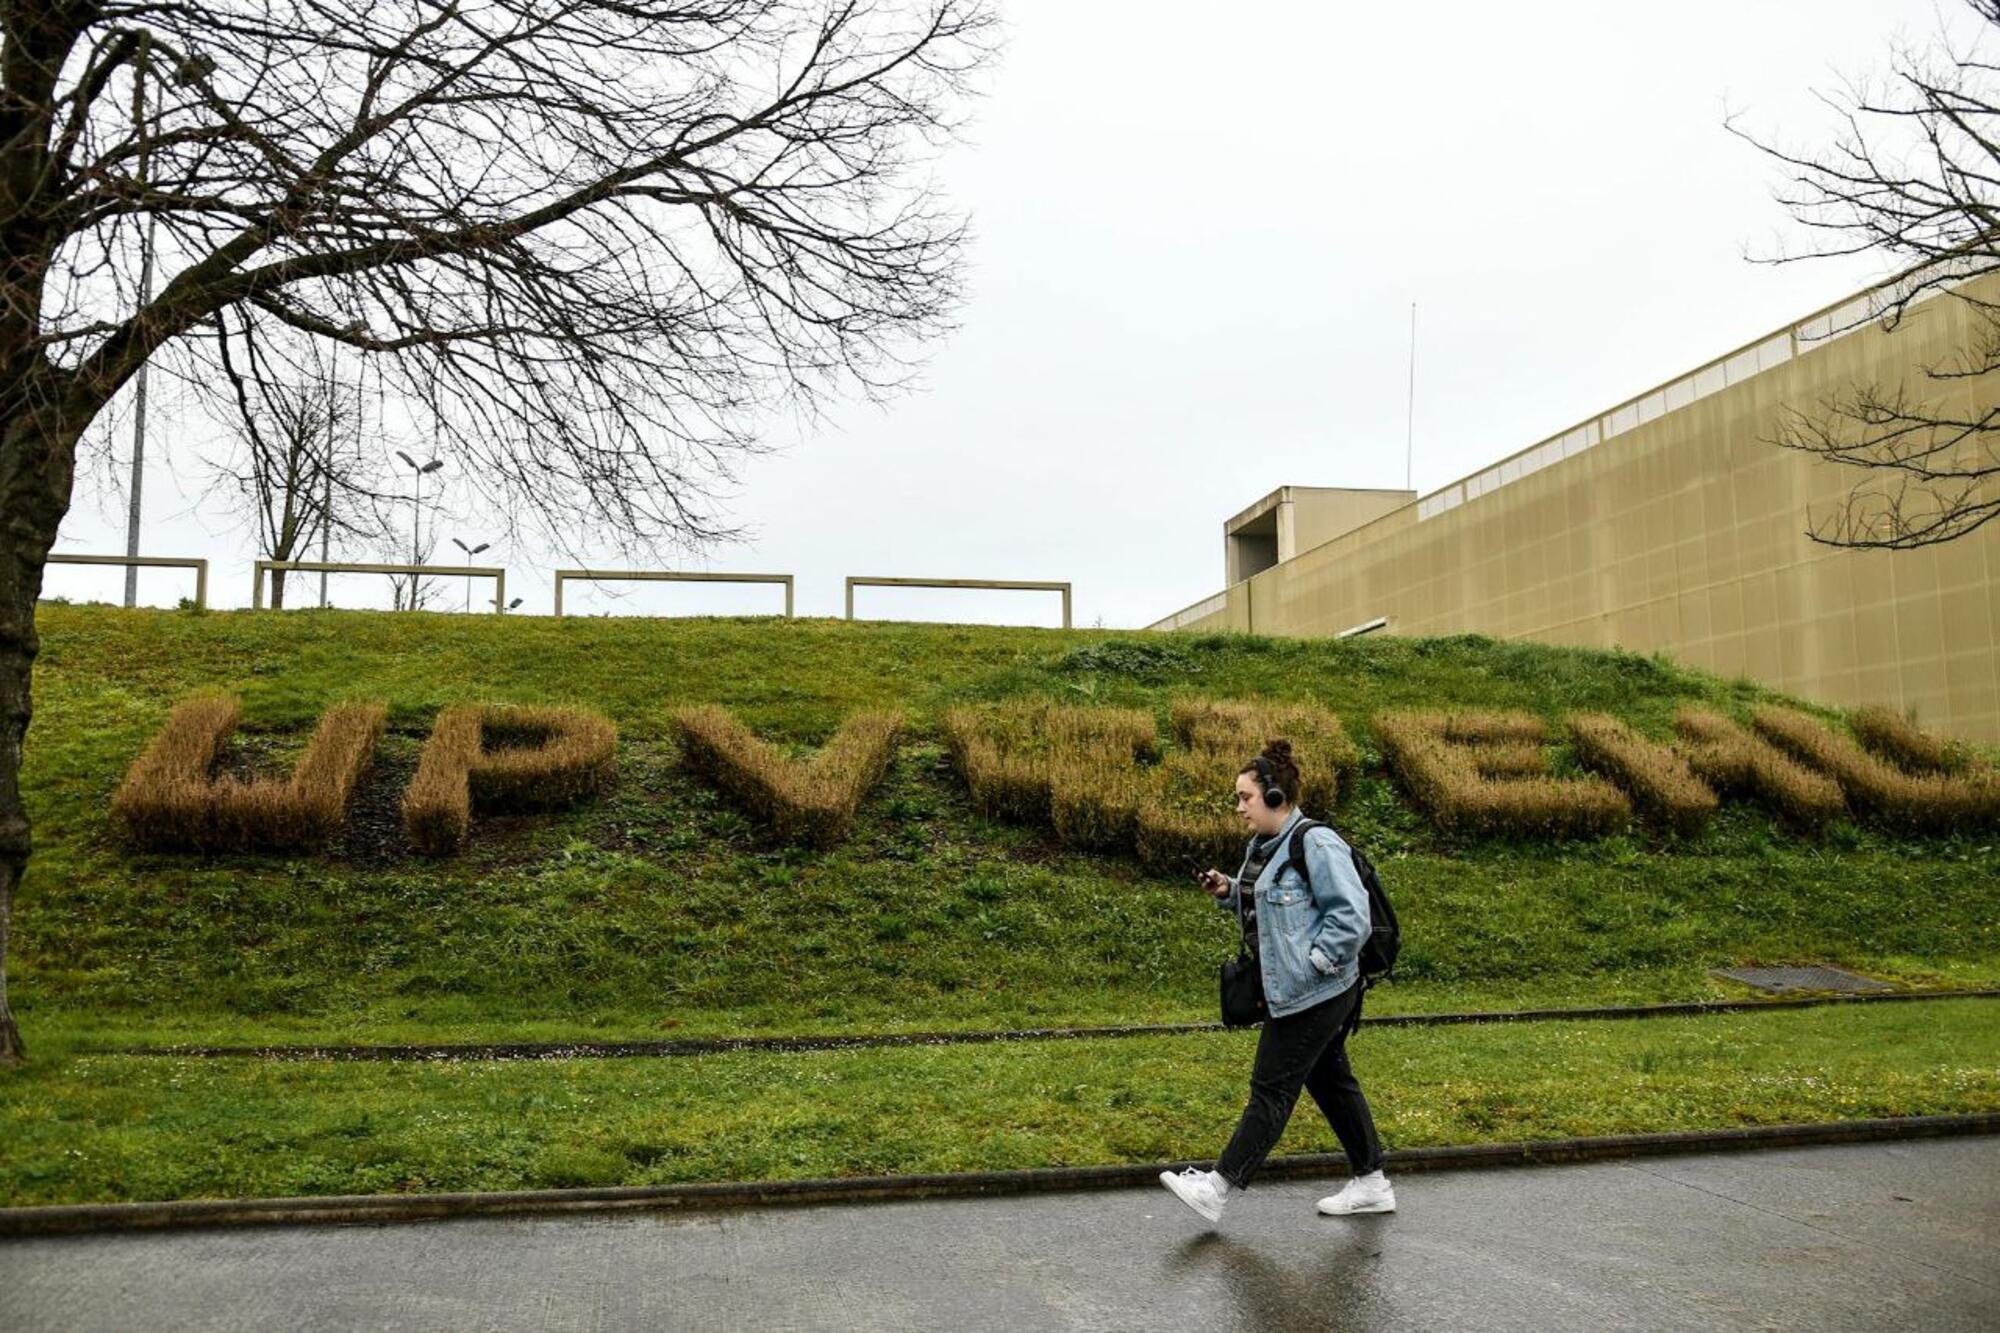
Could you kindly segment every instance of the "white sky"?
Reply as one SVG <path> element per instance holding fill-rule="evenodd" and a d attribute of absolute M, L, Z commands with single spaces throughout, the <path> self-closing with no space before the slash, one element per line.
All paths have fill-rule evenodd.
<path fill-rule="evenodd" d="M 934 351 L 922 389 L 883 408 L 850 403 L 807 432 L 788 422 L 772 438 L 786 449 L 748 465 L 727 512 L 758 535 L 693 567 L 795 573 L 800 615 L 840 615 L 844 574 L 1072 580 L 1078 625 L 1142 626 L 1222 587 L 1221 520 L 1279 485 L 1399 486 L 1403 483 L 1409 304 L 1419 303 L 1414 485 L 1425 493 L 1843 295 L 1886 271 L 1863 261 L 1766 267 L 1744 261 L 1801 234 L 1771 198 L 1775 167 L 1721 127 L 1725 109 L 1786 142 L 1822 143 L 1829 124 L 1812 91 L 1886 68 L 1891 43 L 1966 25 L 1954 0 L 1692 0 L 1651 7 L 1590 0 L 1373 6 L 1258 0 L 1218 9 L 1171 0 L 1003 0 L 1009 46 L 965 143 L 940 163 L 942 181 L 973 218 L 971 294 L 958 332 Z M 147 471 L 147 554 L 209 556 L 215 605 L 248 602 L 250 538 L 200 495 L 189 422 L 155 421 L 172 458 Z M 861 591 L 863 615 L 1056 624 L 1055 595 Z M 775 589 L 646 585 L 614 595 L 568 589 L 570 610 L 743 612 L 778 608 Z M 57 551 L 122 552 L 122 493 L 82 485 Z M 500 549 L 524 613 L 547 613 L 553 557 L 531 548 Z M 44 594 L 117 599 L 122 572 L 51 567 Z M 336 604 L 386 605 L 384 579 L 336 578 Z M 144 575 L 142 599 L 169 604 L 189 589 L 179 574 Z M 477 521 L 442 520 L 441 534 L 483 541 Z"/>

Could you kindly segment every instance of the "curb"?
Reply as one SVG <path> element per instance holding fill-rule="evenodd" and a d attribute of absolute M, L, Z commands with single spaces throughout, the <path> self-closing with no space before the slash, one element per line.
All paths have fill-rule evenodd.
<path fill-rule="evenodd" d="M 1216 1022 L 1173 1024 L 808 1036 L 732 1037 L 647 1040 L 447 1044 L 305 1045 L 145 1047 L 79 1052 L 144 1057 L 386 1061 L 417 1060 L 523 1060 L 597 1058 L 662 1058 L 752 1051 L 805 1052 L 874 1048 L 1187 1035 L 1231 1030 Z M 1681 1002 L 1650 1005 L 1363 1016 L 1363 1027 L 1412 1027 L 1523 1022 L 1620 1020 L 1804 1009 L 1830 1006 L 1959 999 L 2000 999 L 2000 989 L 1926 990 L 1787 998 Z"/>
<path fill-rule="evenodd" d="M 1153 1184 L 1159 1172 L 1187 1165 L 1178 1162 L 941 1174 L 472 1193 L 338 1196 L 0 1208 L 0 1237 L 25 1237 L 207 1227 L 400 1222 L 474 1216 L 539 1215 L 627 1210 L 683 1211 L 768 1206 L 983 1197 L 1135 1187 Z M 1980 1113 L 1406 1149 L 1388 1152 L 1387 1166 L 1399 1172 L 1458 1170 L 1599 1162 L 1635 1157 L 2000 1134 L 2000 1113 Z M 1306 1154 L 1270 1158 L 1263 1172 L 1267 1179 L 1292 1179 L 1328 1175 L 1346 1164 L 1341 1154 Z"/>

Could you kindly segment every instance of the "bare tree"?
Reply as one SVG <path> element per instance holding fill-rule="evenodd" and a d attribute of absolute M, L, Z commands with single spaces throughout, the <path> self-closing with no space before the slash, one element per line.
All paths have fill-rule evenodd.
<path fill-rule="evenodd" d="M 290 359 L 303 369 L 296 380 L 268 369 L 259 340 L 247 336 L 242 342 L 251 362 L 240 366 L 228 339 L 217 339 L 217 357 L 227 380 L 231 451 L 207 460 L 215 481 L 252 528 L 259 556 L 281 562 L 314 558 L 316 550 L 386 537 L 385 494 L 376 484 L 378 469 L 362 449 L 357 388 L 339 379 L 334 361 L 313 347 Z M 270 604 L 276 610 L 285 606 L 286 570 L 272 570 Z"/>
<path fill-rule="evenodd" d="M 2000 516 L 2000 305 L 1963 284 L 2000 270 L 2000 0 L 1965 0 L 1976 30 L 1968 40 L 1941 35 L 1927 48 L 1896 50 L 1887 77 L 1822 95 L 1842 126 L 1830 148 L 1811 152 L 1786 149 L 1731 124 L 1733 130 L 1785 167 L 1779 199 L 1816 239 L 1804 252 L 1772 256 L 1772 262 L 1865 254 L 1886 256 L 1903 274 L 1872 292 L 1865 317 L 1899 323 L 1915 303 L 1939 296 L 1968 306 L 1976 331 L 1970 345 L 1947 361 L 1925 367 L 1919 382 L 1855 383 L 1811 408 L 1784 412 L 1774 442 L 1862 472 L 1842 505 L 1807 520 L 1814 541 L 1845 547 L 1904 549 L 1955 541 Z"/>
<path fill-rule="evenodd" d="M 899 354 L 943 328 L 958 297 L 964 227 L 920 175 L 990 53 L 991 13 L 977 0 L 0 0 L 0 960 L 12 893 L 31 851 L 18 783 L 44 560 L 70 502 L 78 438 L 140 366 L 163 354 L 201 366 L 250 326 L 284 329 L 368 353 L 504 514 L 522 514 L 559 537 L 580 522 L 635 543 L 711 541 L 726 532 L 703 502 L 774 401 L 809 408 L 829 391 L 885 392 L 909 373 Z M 157 293 L 142 302 L 133 279 L 146 226 L 156 227 Z M 22 1053 L 0 975 L 0 1063 Z"/>
<path fill-rule="evenodd" d="M 389 574 L 393 610 L 419 610 L 427 608 L 441 591 L 435 581 L 421 574 Z M 429 564 L 437 545 L 434 527 L 431 531 L 422 532 L 417 545 L 412 546 L 396 534 L 386 534 L 385 563 Z"/>

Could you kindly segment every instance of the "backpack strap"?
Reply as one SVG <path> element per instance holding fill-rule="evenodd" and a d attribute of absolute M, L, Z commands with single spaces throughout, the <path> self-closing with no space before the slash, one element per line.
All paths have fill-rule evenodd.
<path fill-rule="evenodd" d="M 1304 835 L 1311 829 L 1327 827 L 1323 822 L 1307 819 L 1301 819 L 1294 829 L 1288 843 L 1289 850 L 1284 866 L 1295 871 L 1310 884 L 1310 876 L 1306 861 Z"/>

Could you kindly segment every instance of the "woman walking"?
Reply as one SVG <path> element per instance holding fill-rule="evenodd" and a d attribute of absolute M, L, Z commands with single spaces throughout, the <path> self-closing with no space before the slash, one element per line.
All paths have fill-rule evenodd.
<path fill-rule="evenodd" d="M 1369 900 L 1344 839 L 1323 824 L 1299 831 L 1299 772 L 1288 741 L 1275 740 L 1238 772 L 1235 807 L 1253 832 L 1242 867 L 1233 879 L 1212 868 L 1197 877 L 1225 909 L 1239 914 L 1245 942 L 1263 982 L 1265 1015 L 1252 1072 L 1250 1096 L 1238 1126 L 1213 1171 L 1162 1172 L 1161 1182 L 1209 1222 L 1217 1221 L 1229 1196 L 1246 1188 L 1278 1141 L 1302 1089 L 1310 1093 L 1338 1136 L 1353 1176 L 1339 1192 L 1318 1201 L 1318 1211 L 1329 1216 L 1394 1211 L 1394 1190 L 1381 1170 L 1383 1155 L 1368 1104 L 1348 1062 L 1344 1044 L 1360 998 L 1359 952 L 1370 931 Z M 1303 838 L 1303 875 L 1291 844 Z"/>

